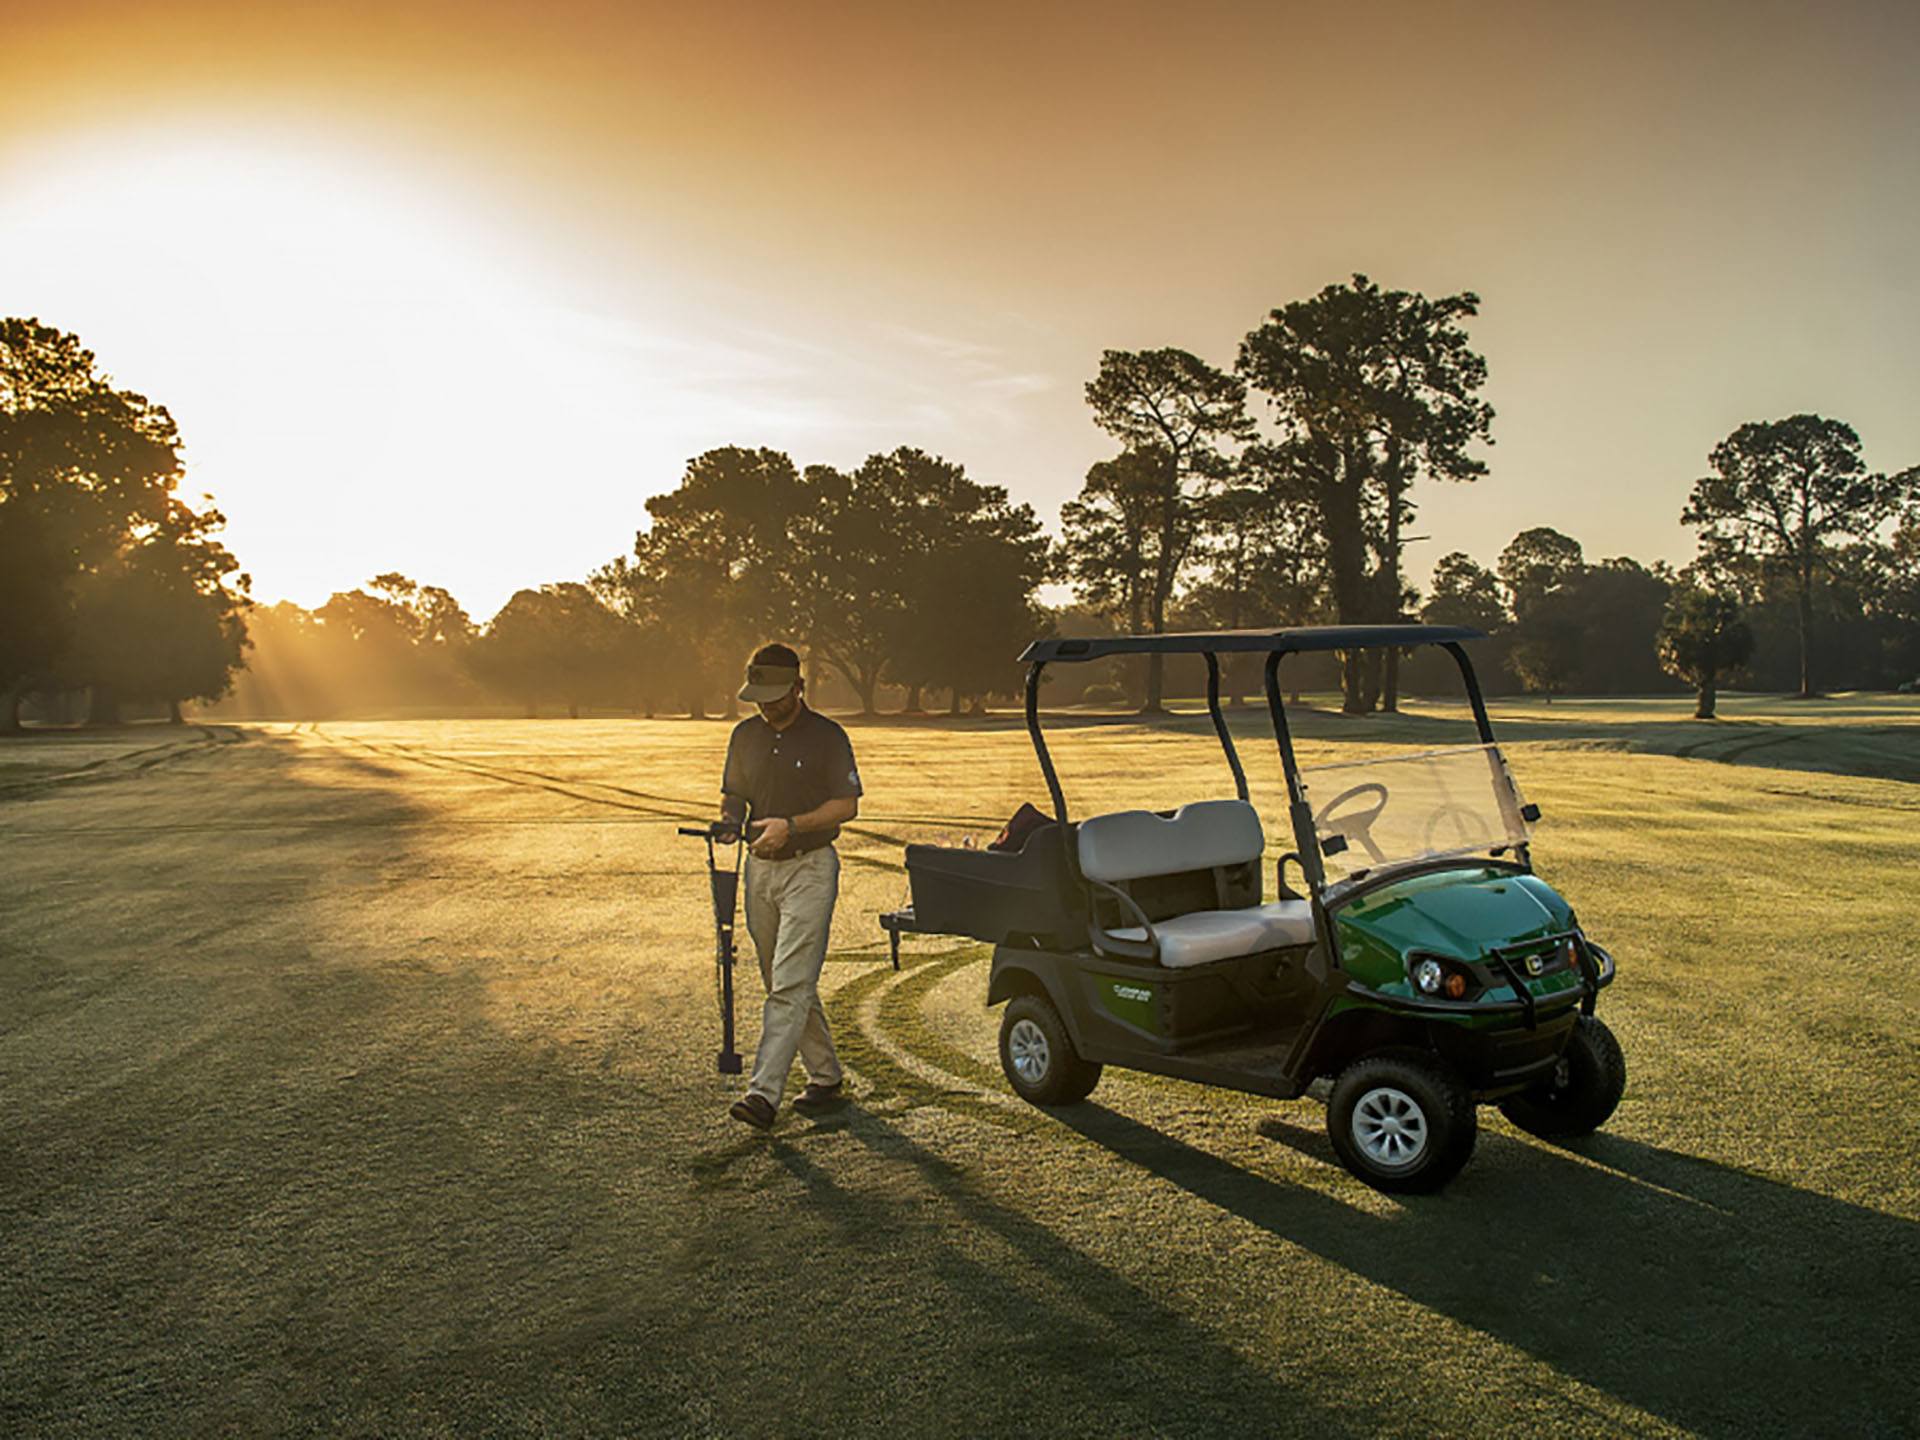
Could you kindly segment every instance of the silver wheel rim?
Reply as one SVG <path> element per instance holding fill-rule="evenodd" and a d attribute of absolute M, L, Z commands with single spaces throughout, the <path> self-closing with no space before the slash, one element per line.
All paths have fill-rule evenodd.
<path fill-rule="evenodd" d="M 1044 1079 L 1050 1065 L 1050 1048 L 1045 1034 L 1037 1024 L 1027 1019 L 1020 1019 L 1011 1027 L 1008 1037 L 1008 1052 L 1014 1070 L 1021 1079 L 1030 1084 L 1036 1084 Z"/>
<path fill-rule="evenodd" d="M 1415 1164 L 1424 1154 L 1429 1142 L 1429 1129 L 1424 1110 L 1405 1092 L 1392 1086 L 1377 1086 L 1362 1095 L 1353 1110 L 1352 1129 L 1355 1141 L 1370 1163 L 1384 1170 L 1400 1170 Z"/>

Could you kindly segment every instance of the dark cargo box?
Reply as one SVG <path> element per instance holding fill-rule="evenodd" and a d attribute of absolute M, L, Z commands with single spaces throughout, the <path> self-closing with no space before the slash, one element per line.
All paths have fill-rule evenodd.
<path fill-rule="evenodd" d="M 998 944 L 1012 937 L 1033 937 L 1052 945 L 1077 944 L 1084 938 L 1084 915 L 1068 879 L 1057 826 L 1049 823 L 1031 833 L 1020 851 L 1010 852 L 918 845 L 906 846 L 906 862 L 912 894 L 914 930 L 959 935 Z"/>

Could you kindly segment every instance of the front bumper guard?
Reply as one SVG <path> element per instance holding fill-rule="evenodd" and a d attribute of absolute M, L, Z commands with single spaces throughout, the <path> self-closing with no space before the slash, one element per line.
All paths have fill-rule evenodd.
<path fill-rule="evenodd" d="M 1564 1008 L 1558 996 L 1541 999 L 1533 996 L 1515 959 L 1516 955 L 1571 940 L 1581 976 L 1580 991 L 1566 994 L 1567 1003 L 1577 1003 L 1584 1015 L 1594 1014 L 1599 991 L 1614 981 L 1617 969 L 1611 954 L 1574 929 L 1513 946 L 1494 948 L 1490 953 L 1491 964 L 1512 986 L 1516 999 L 1498 1001 L 1398 995 L 1349 981 L 1348 992 L 1358 998 L 1398 1012 L 1435 1017 L 1456 1017 L 1513 1014 L 1524 1016 L 1528 1030 L 1537 1027 L 1541 1013 L 1557 1014 Z"/>

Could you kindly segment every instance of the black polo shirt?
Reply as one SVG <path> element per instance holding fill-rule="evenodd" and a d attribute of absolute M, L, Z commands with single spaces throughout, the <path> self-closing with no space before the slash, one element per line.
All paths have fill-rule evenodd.
<path fill-rule="evenodd" d="M 857 797 L 863 794 L 848 736 L 839 723 L 805 708 L 784 731 L 777 731 L 758 714 L 741 721 L 731 734 L 721 788 L 726 799 L 747 803 L 747 821 L 794 817 L 817 808 L 828 799 Z M 768 858 L 785 858 L 829 844 L 838 836 L 839 826 L 796 833 L 785 848 Z M 729 813 L 737 812 L 737 804 L 722 804 Z"/>

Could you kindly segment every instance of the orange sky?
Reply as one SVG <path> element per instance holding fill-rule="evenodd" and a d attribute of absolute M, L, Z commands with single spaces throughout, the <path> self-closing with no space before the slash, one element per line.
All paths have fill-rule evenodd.
<path fill-rule="evenodd" d="M 1103 347 L 1182 345 L 1224 364 L 1265 310 L 1360 269 L 1392 287 L 1479 291 L 1497 440 L 1486 482 L 1425 491 L 1414 573 L 1452 547 L 1491 559 L 1518 528 L 1553 523 L 1601 554 L 1684 559 L 1692 546 L 1676 515 L 1709 446 L 1740 422 L 1811 409 L 1852 421 L 1878 467 L 1920 463 L 1920 320 L 1919 11 L 1900 5 L 811 5 L 25 4 L 0 0 L 0 309 L 77 330 L 122 382 L 169 403 L 186 434 L 194 488 L 215 492 L 260 595 L 313 602 L 390 567 L 448 587 L 484 618 L 517 586 L 576 576 L 628 545 L 646 495 L 672 486 L 687 455 L 723 443 L 780 445 L 801 461 L 845 463 L 904 442 L 944 453 L 1035 504 L 1048 523 L 1110 443 L 1091 426 L 1080 393 Z"/>

